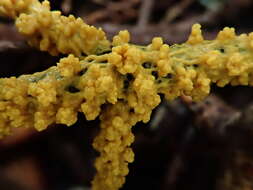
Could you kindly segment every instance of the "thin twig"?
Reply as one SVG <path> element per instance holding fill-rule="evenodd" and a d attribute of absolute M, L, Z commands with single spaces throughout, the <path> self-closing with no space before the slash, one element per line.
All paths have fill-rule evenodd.
<path fill-rule="evenodd" d="M 174 19 L 182 14 L 186 8 L 187 8 L 196 0 L 184 0 L 180 2 L 174 6 L 170 7 L 169 8 L 167 11 L 165 16 L 164 19 L 161 19 L 161 22 L 167 23 L 171 23 Z"/>
<path fill-rule="evenodd" d="M 21 51 L 23 52 L 29 49 L 32 49 L 24 42 L 16 42 L 4 40 L 1 40 L 0 43 L 0 53 L 8 51 Z"/>
<path fill-rule="evenodd" d="M 151 15 L 154 2 L 154 0 L 143 0 L 139 13 L 139 18 L 137 22 L 137 27 L 144 28 L 145 28 L 145 27 L 148 23 Z"/>
<path fill-rule="evenodd" d="M 107 4 L 106 3 L 106 7 L 93 12 L 87 16 L 86 14 L 84 19 L 86 23 L 91 24 L 97 23 L 102 21 L 105 20 L 112 20 L 113 22 L 117 21 L 118 22 L 116 23 L 121 22 L 127 19 L 136 18 L 137 16 L 137 12 L 134 7 L 138 4 L 140 0 L 129 0 L 127 1 L 111 2 Z"/>

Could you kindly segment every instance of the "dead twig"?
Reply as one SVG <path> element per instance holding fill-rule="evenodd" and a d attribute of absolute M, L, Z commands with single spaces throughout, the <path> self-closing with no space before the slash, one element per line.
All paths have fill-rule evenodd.
<path fill-rule="evenodd" d="M 184 13 L 184 10 L 190 6 L 195 0 L 183 0 L 181 1 L 177 4 L 175 6 L 169 7 L 167 11 L 166 12 L 165 16 L 161 21 L 160 23 L 170 23 L 177 17 L 183 14 L 181 13 Z"/>
<path fill-rule="evenodd" d="M 141 5 L 141 7 L 139 13 L 139 17 L 137 23 L 137 27 L 141 28 L 145 28 L 148 23 L 152 12 L 152 8 L 154 3 L 154 0 L 144 0 Z"/>
<path fill-rule="evenodd" d="M 12 52 L 16 51 L 14 52 L 25 52 L 31 49 L 32 48 L 28 46 L 24 41 L 18 42 L 9 41 L 5 40 L 1 40 L 3 41 L 0 41 L 0 53 L 7 52 L 7 51 L 10 52 L 10 51 Z"/>
<path fill-rule="evenodd" d="M 128 1 L 112 2 L 108 2 L 105 7 L 106 8 L 95 11 L 92 13 L 88 15 L 86 15 L 84 20 L 89 24 L 92 24 L 100 22 L 106 20 L 110 20 L 114 23 L 122 23 L 122 22 L 136 18 L 138 16 L 137 11 L 135 8 L 140 2 L 140 0 L 130 0 Z"/>

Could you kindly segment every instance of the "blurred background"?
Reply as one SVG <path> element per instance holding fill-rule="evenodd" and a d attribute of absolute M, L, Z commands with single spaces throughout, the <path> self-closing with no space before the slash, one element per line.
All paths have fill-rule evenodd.
<path fill-rule="evenodd" d="M 204 102 L 194 103 L 186 96 L 172 102 L 163 101 L 153 113 L 151 121 L 146 124 L 139 123 L 132 129 L 137 137 L 133 147 L 135 154 L 135 162 L 130 165 L 130 173 L 122 190 L 133 190 L 137 189 L 154 190 L 253 190 L 253 89 L 248 87 L 227 87 L 220 89 L 213 87 L 212 93 Z M 128 29 L 131 34 L 131 43 L 146 44 L 150 43 L 152 37 L 161 36 L 167 44 L 181 43 L 187 40 L 192 24 L 197 23 L 202 24 L 203 34 L 206 39 L 213 39 L 219 30 L 226 26 L 235 27 L 237 34 L 253 31 L 253 0 L 248 0 L 59 0 L 51 2 L 52 9 L 62 11 L 64 15 L 73 14 L 84 19 L 86 23 L 103 28 L 110 38 L 122 29 Z M 68 127 L 59 125 L 50 127 L 45 131 L 38 133 L 32 129 L 15 129 L 13 135 L 0 141 L 0 190 L 89 190 L 90 183 L 95 173 L 93 165 L 94 159 L 98 155 L 91 146 L 94 137 L 99 131 L 99 120 L 88 122 L 81 113 L 78 121 L 73 127 Z M 0 56 L 1 68 L 0 77 L 17 76 L 43 70 L 56 64 L 60 57 L 53 57 L 28 46 L 23 37 L 18 34 L 11 20 L 0 18 Z"/>

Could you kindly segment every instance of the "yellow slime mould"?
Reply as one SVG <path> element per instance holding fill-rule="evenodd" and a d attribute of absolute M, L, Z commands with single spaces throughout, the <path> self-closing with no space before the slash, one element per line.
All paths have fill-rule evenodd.
<path fill-rule="evenodd" d="M 140 121 L 148 122 L 152 111 L 160 102 L 160 94 L 164 94 L 166 99 L 172 100 L 182 95 L 191 96 L 195 102 L 204 98 L 210 93 L 210 85 L 214 83 L 221 87 L 228 85 L 253 85 L 253 33 L 236 36 L 234 28 L 224 28 L 214 40 L 208 41 L 203 38 L 199 24 L 193 25 L 191 34 L 187 42 L 182 44 L 176 44 L 171 46 L 164 44 L 161 38 L 154 38 L 149 46 L 141 46 L 129 44 L 130 36 L 127 31 L 122 31 L 109 42 L 102 31 L 87 25 L 80 19 L 76 19 L 72 16 L 68 17 L 61 16 L 60 12 L 54 11 L 50 12 L 48 1 L 40 3 L 36 0 L 1 0 L 0 5 L 0 12 L 5 15 L 10 16 L 16 19 L 16 24 L 20 32 L 28 36 L 29 41 L 32 45 L 48 51 L 53 54 L 60 53 L 71 54 L 60 60 L 58 64 L 42 72 L 35 73 L 31 75 L 23 75 L 17 78 L 13 77 L 0 79 L 0 138 L 11 133 L 12 128 L 21 127 L 34 127 L 40 131 L 55 123 L 65 124 L 69 126 L 76 122 L 78 112 L 83 112 L 87 120 L 94 120 L 98 115 L 101 121 L 101 131 L 95 139 L 93 145 L 100 155 L 95 162 L 97 173 L 92 183 L 92 190 L 117 190 L 125 183 L 125 176 L 129 173 L 128 166 L 134 159 L 134 154 L 130 146 L 135 140 L 130 128 Z M 81 56 L 81 52 L 86 54 L 89 56 Z"/>
<path fill-rule="evenodd" d="M 0 0 L 0 14 L 8 16 L 15 18 L 16 26 L 21 34 L 27 36 L 29 44 L 38 48 L 42 51 L 48 51 L 51 55 L 56 55 L 60 53 L 67 54 L 71 53 L 77 55 L 75 56 L 94 54 L 98 54 L 102 53 L 110 48 L 110 42 L 106 38 L 105 34 L 102 30 L 86 24 L 79 18 L 76 19 L 72 14 L 68 17 L 62 16 L 60 11 L 50 11 L 50 6 L 48 0 L 41 3 L 37 0 Z"/>

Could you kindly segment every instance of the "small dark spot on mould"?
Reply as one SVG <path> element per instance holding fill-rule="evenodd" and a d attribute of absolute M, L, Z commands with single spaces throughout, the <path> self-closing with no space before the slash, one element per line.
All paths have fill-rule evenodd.
<path fill-rule="evenodd" d="M 141 65 L 145 68 L 151 68 L 152 67 L 152 63 L 150 62 L 145 62 Z"/>
<path fill-rule="evenodd" d="M 131 113 L 134 113 L 134 108 L 132 108 L 128 111 Z"/>
<path fill-rule="evenodd" d="M 87 71 L 89 69 L 85 68 L 81 70 L 78 74 L 80 76 L 84 75 Z"/>
<path fill-rule="evenodd" d="M 129 81 L 128 80 L 124 80 L 123 84 L 123 88 L 126 89 L 129 87 Z"/>
<path fill-rule="evenodd" d="M 88 55 L 86 53 L 82 52 L 81 51 L 81 55 L 82 57 L 86 57 Z"/>
<path fill-rule="evenodd" d="M 80 92 L 80 90 L 74 86 L 71 85 L 67 87 L 67 91 L 71 93 L 75 93 Z"/>
<path fill-rule="evenodd" d="M 127 75 L 126 73 L 126 77 L 128 81 L 132 81 L 134 78 L 134 76 L 133 75 L 128 73 Z"/>
<path fill-rule="evenodd" d="M 163 78 L 171 79 L 172 78 L 172 74 L 170 73 L 168 74 Z"/>
<path fill-rule="evenodd" d="M 108 60 L 102 60 L 104 61 L 101 61 L 99 62 L 103 64 L 108 63 Z"/>
<path fill-rule="evenodd" d="M 219 48 L 219 50 L 221 53 L 225 53 L 225 49 L 223 48 Z"/>
<path fill-rule="evenodd" d="M 111 53 L 111 50 L 105 50 L 107 51 L 102 51 L 97 54 L 98 55 L 102 55 L 106 54 Z"/>
<path fill-rule="evenodd" d="M 151 73 L 155 78 L 156 80 L 158 77 L 158 72 L 156 71 L 152 71 Z"/>
<path fill-rule="evenodd" d="M 92 58 L 88 58 L 86 61 L 90 63 L 91 62 L 95 60 Z"/>

